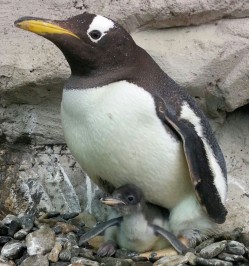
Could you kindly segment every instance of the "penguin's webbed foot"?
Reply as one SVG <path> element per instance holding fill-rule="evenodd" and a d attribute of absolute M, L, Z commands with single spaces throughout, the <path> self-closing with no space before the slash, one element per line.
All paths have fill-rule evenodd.
<path fill-rule="evenodd" d="M 117 244 L 113 241 L 112 240 L 108 240 L 108 241 L 103 243 L 99 248 L 97 252 L 97 255 L 101 257 L 107 256 L 111 256 L 115 254 L 117 248 Z"/>

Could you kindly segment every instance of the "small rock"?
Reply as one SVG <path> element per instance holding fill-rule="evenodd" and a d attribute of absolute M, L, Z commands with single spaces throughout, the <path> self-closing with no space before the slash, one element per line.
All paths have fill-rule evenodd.
<path fill-rule="evenodd" d="M 148 261 L 134 262 L 134 260 L 131 264 L 131 266 L 151 266 L 154 264 L 152 262 Z"/>
<path fill-rule="evenodd" d="M 78 244 L 78 240 L 76 234 L 73 232 L 69 232 L 68 234 L 67 232 L 66 238 L 67 236 L 68 240 L 72 241 L 70 242 L 75 244 L 72 245 L 77 245 Z"/>
<path fill-rule="evenodd" d="M 6 243 L 3 247 L 1 251 L 1 255 L 6 258 L 10 259 L 14 259 L 19 258 L 22 254 L 25 248 L 26 248 L 25 244 L 21 242 L 16 240 L 12 240 L 12 241 Z"/>
<path fill-rule="evenodd" d="M 139 253 L 128 251 L 130 250 L 124 249 L 117 249 L 115 253 L 115 257 L 118 258 L 124 259 L 131 258 L 134 260 L 135 259 L 133 259 L 134 257 L 137 262 L 138 257 L 142 258 L 139 254 Z"/>
<path fill-rule="evenodd" d="M 72 257 L 71 251 L 67 249 L 65 249 L 61 251 L 59 255 L 59 259 L 63 261 L 70 261 Z"/>
<path fill-rule="evenodd" d="M 94 260 L 95 258 L 93 254 L 93 250 L 89 249 L 81 248 L 79 250 L 79 256 L 87 259 Z"/>
<path fill-rule="evenodd" d="M 201 265 L 206 266 L 233 266 L 233 263 L 229 262 L 216 259 L 208 259 L 197 257 L 196 260 L 196 265 L 201 266 Z"/>
<path fill-rule="evenodd" d="M 208 239 L 204 241 L 196 247 L 195 248 L 196 252 L 199 252 L 204 248 L 210 245 L 215 242 L 215 239 L 213 238 L 209 238 L 211 239 Z"/>
<path fill-rule="evenodd" d="M 83 224 L 88 228 L 93 228 L 96 224 L 96 219 L 92 214 L 84 213 L 85 212 L 81 213 L 77 216 L 76 217 L 71 219 L 70 222 L 74 225 L 78 227 Z"/>
<path fill-rule="evenodd" d="M 75 226 L 74 225 L 62 222 L 57 222 L 56 225 L 57 226 L 61 227 L 62 233 L 66 234 L 70 232 L 77 232 L 79 229 Z"/>
<path fill-rule="evenodd" d="M 0 236 L 7 236 L 8 234 L 8 227 L 3 224 L 0 223 Z"/>
<path fill-rule="evenodd" d="M 174 255 L 176 256 L 163 257 L 154 263 L 153 265 L 158 266 L 176 266 L 183 263 L 187 263 L 188 261 L 188 260 L 185 256 L 179 255 Z"/>
<path fill-rule="evenodd" d="M 6 216 L 5 217 L 2 221 L 2 224 L 7 225 L 7 226 L 10 225 L 11 221 L 15 219 L 17 219 L 17 217 L 15 215 L 9 214 Z"/>
<path fill-rule="evenodd" d="M 14 239 L 18 240 L 22 240 L 28 235 L 28 231 L 24 230 L 26 229 L 22 229 L 18 231 L 14 234 Z"/>
<path fill-rule="evenodd" d="M 111 265 L 116 266 L 130 266 L 133 261 L 130 259 L 121 259 L 110 257 L 104 257 L 106 258 L 102 258 L 100 265 L 103 266 L 107 266 Z"/>
<path fill-rule="evenodd" d="M 33 255 L 27 258 L 22 262 L 20 266 L 49 266 L 49 262 L 46 256 L 40 255 Z"/>
<path fill-rule="evenodd" d="M 226 252 L 229 253 L 237 255 L 244 255 L 245 253 L 245 248 L 244 244 L 241 243 L 236 241 L 228 241 L 227 247 L 226 248 Z"/>
<path fill-rule="evenodd" d="M 218 242 L 217 242 L 210 245 L 204 248 L 200 251 L 200 256 L 204 258 L 209 259 L 216 257 L 219 254 L 226 248 L 227 242 L 226 240 Z"/>
<path fill-rule="evenodd" d="M 43 218 L 52 218 L 56 217 L 60 215 L 60 212 L 48 212 L 47 214 L 46 212 L 46 217 Z"/>
<path fill-rule="evenodd" d="M 74 213 L 69 213 L 63 214 L 61 215 L 62 219 L 67 220 L 72 219 L 79 215 L 79 213 L 77 212 L 72 212 Z"/>
<path fill-rule="evenodd" d="M 43 226 L 38 230 L 34 232 L 28 234 L 26 238 L 26 242 L 28 254 L 31 256 L 31 255 L 35 255 L 39 254 L 43 255 L 51 251 L 54 245 L 55 241 L 55 235 L 54 231 L 47 226 Z"/>
<path fill-rule="evenodd" d="M 55 225 L 57 226 L 53 227 L 53 230 L 55 233 L 57 235 L 62 233 L 62 229 L 59 225 Z"/>
<path fill-rule="evenodd" d="M 72 265 L 79 264 L 79 265 L 88 266 L 99 266 L 100 264 L 98 262 L 90 260 L 83 258 L 77 257 L 73 257 L 71 260 Z M 111 266 L 115 266 L 115 264 L 108 264 L 108 266 L 113 265 Z"/>
<path fill-rule="evenodd" d="M 225 252 L 222 252 L 222 253 L 218 255 L 218 259 L 219 259 L 232 262 L 239 261 L 246 261 L 246 259 L 241 255 L 230 254 Z"/>
<path fill-rule="evenodd" d="M 30 232 L 32 229 L 34 225 L 35 217 L 34 215 L 30 214 L 26 214 L 24 215 L 20 217 L 19 217 L 22 227 L 25 231 Z"/>
<path fill-rule="evenodd" d="M 13 219 L 9 225 L 8 231 L 8 235 L 13 237 L 15 233 L 21 229 L 22 228 L 21 221 L 17 218 L 15 219 Z"/>
<path fill-rule="evenodd" d="M 194 253 L 190 252 L 187 252 L 185 255 L 185 257 L 190 264 L 192 265 L 196 265 L 196 257 L 197 257 Z"/>
<path fill-rule="evenodd" d="M 63 262 L 59 261 L 55 263 L 50 263 L 50 266 L 68 266 L 69 265 L 68 262 Z"/>
<path fill-rule="evenodd" d="M 48 257 L 49 261 L 53 262 L 57 262 L 59 258 L 59 255 L 62 249 L 62 245 L 61 243 L 57 241 L 56 243 L 55 241 L 55 244 L 53 248 L 49 254 Z"/>
<path fill-rule="evenodd" d="M 0 236 L 0 245 L 2 245 L 12 240 L 13 239 L 9 236 Z"/>
<path fill-rule="evenodd" d="M 15 261 L 7 260 L 7 259 L 0 256 L 0 266 L 14 266 L 17 265 L 13 262 Z"/>

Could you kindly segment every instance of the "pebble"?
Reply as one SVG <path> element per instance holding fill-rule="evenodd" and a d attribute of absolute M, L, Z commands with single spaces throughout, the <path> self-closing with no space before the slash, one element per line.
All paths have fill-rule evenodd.
<path fill-rule="evenodd" d="M 67 220 L 72 219 L 79 215 L 79 213 L 78 212 L 74 212 L 72 213 L 66 213 L 61 215 L 62 219 Z"/>
<path fill-rule="evenodd" d="M 0 236 L 0 245 L 2 245 L 12 240 L 13 239 L 9 236 Z"/>
<path fill-rule="evenodd" d="M 95 256 L 93 254 L 93 250 L 84 248 L 80 248 L 79 251 L 79 256 L 82 257 L 83 257 L 87 259 L 94 260 L 95 258 Z"/>
<path fill-rule="evenodd" d="M 26 238 L 27 251 L 30 256 L 33 255 L 41 254 L 42 255 L 51 251 L 54 246 L 55 242 L 55 235 L 54 231 L 47 226 L 42 226 L 41 228 L 34 232 L 28 234 Z"/>
<path fill-rule="evenodd" d="M 70 232 L 77 232 L 79 229 L 75 226 L 74 225 L 62 222 L 57 222 L 56 225 L 57 227 L 58 225 L 61 229 L 62 233 L 66 234 Z"/>
<path fill-rule="evenodd" d="M 227 247 L 226 248 L 226 252 L 229 253 L 237 255 L 244 255 L 245 253 L 245 248 L 244 244 L 241 243 L 236 241 L 228 241 Z"/>
<path fill-rule="evenodd" d="M 21 229 L 14 234 L 14 239 L 18 240 L 22 240 L 27 236 L 29 232 L 24 229 Z"/>
<path fill-rule="evenodd" d="M 99 266 L 100 264 L 96 261 L 89 260 L 84 258 L 77 257 L 73 257 L 71 261 L 72 263 L 72 265 L 76 265 L 79 264 L 77 265 L 90 266 Z M 108 266 L 116 266 L 113 264 L 108 264 Z"/>
<path fill-rule="evenodd" d="M 63 262 L 59 261 L 55 263 L 52 263 L 51 261 L 50 266 L 68 266 L 69 265 L 68 262 Z"/>
<path fill-rule="evenodd" d="M 31 256 L 27 258 L 22 262 L 20 266 L 49 266 L 49 262 L 46 256 L 40 255 L 34 255 L 32 256 Z"/>
<path fill-rule="evenodd" d="M 4 236 L 8 235 L 8 227 L 3 224 L 0 223 L 0 236 Z"/>
<path fill-rule="evenodd" d="M 70 261 L 72 257 L 71 251 L 67 249 L 63 250 L 62 250 L 59 255 L 59 259 L 63 261 Z"/>
<path fill-rule="evenodd" d="M 218 259 L 219 259 L 232 262 L 239 261 L 246 261 L 246 259 L 241 255 L 230 254 L 225 252 L 222 252 L 222 253 L 218 255 Z"/>
<path fill-rule="evenodd" d="M 188 261 L 188 259 L 184 256 L 180 255 L 176 255 L 174 256 L 169 256 L 163 257 L 155 262 L 153 265 L 156 266 L 176 266 L 183 263 L 187 263 Z"/>
<path fill-rule="evenodd" d="M 2 221 L 2 225 L 3 224 L 8 226 L 11 222 L 13 220 L 18 218 L 14 215 L 10 214 L 9 214 L 6 216 L 5 217 Z"/>
<path fill-rule="evenodd" d="M 8 230 L 8 235 L 13 237 L 15 233 L 21 229 L 22 228 L 21 221 L 17 218 L 15 219 L 14 219 L 10 222 Z"/>
<path fill-rule="evenodd" d="M 132 262 L 132 260 L 130 259 L 121 259 L 110 257 L 105 257 L 101 259 L 101 261 L 100 266 L 111 266 L 109 265 L 116 266 L 130 266 Z"/>
<path fill-rule="evenodd" d="M 196 260 L 196 265 L 203 266 L 201 265 L 206 266 L 233 266 L 233 263 L 229 262 L 216 259 L 208 259 L 197 257 Z"/>
<path fill-rule="evenodd" d="M 199 252 L 204 248 L 214 243 L 215 241 L 215 239 L 213 238 L 209 238 L 211 239 L 208 239 L 204 241 L 196 247 L 195 248 L 196 252 Z"/>
<path fill-rule="evenodd" d="M 32 229 L 34 225 L 35 217 L 34 215 L 30 214 L 25 214 L 27 215 L 23 215 L 19 217 L 22 227 L 25 231 L 30 232 Z"/>
<path fill-rule="evenodd" d="M 51 251 L 48 256 L 48 260 L 52 262 L 57 262 L 59 258 L 59 255 L 62 249 L 62 244 L 58 241 L 56 241 L 54 246 L 52 250 Z"/>
<path fill-rule="evenodd" d="M 141 262 L 133 262 L 132 261 L 131 266 L 153 266 L 153 263 L 149 261 L 145 261 L 147 262 L 143 261 Z"/>
<path fill-rule="evenodd" d="M 16 240 L 13 240 L 7 243 L 2 247 L 1 254 L 4 257 L 8 259 L 15 259 L 21 257 L 25 248 L 26 248 L 25 244 L 21 242 Z"/>
<path fill-rule="evenodd" d="M 222 240 L 224 241 L 217 242 L 210 245 L 204 248 L 200 251 L 200 256 L 204 258 L 209 259 L 213 258 L 220 254 L 226 247 L 227 246 L 227 242 L 226 240 Z"/>

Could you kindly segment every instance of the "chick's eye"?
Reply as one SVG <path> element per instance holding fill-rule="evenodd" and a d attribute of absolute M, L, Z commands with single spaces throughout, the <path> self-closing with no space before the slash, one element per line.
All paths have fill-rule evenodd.
<path fill-rule="evenodd" d="M 92 38 L 96 40 L 100 38 L 102 34 L 101 33 L 101 32 L 97 30 L 92 30 L 94 31 L 89 32 L 89 34 Z"/>
<path fill-rule="evenodd" d="M 134 196 L 131 195 L 127 197 L 127 198 L 129 202 L 133 202 L 134 200 Z"/>

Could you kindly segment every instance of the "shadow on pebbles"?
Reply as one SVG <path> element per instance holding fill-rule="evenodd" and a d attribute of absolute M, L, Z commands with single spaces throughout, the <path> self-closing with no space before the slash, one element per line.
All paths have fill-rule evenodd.
<path fill-rule="evenodd" d="M 230 232 L 224 232 L 214 236 L 204 241 L 189 252 L 184 255 L 177 255 L 174 252 L 172 255 L 159 258 L 156 253 L 152 253 L 149 259 L 141 256 L 138 254 L 121 249 L 117 251 L 114 257 L 108 257 L 102 258 L 96 255 L 96 248 L 104 241 L 102 236 L 96 237 L 83 246 L 79 247 L 79 237 L 96 224 L 96 220 L 92 215 L 85 213 L 71 213 L 67 214 L 53 213 L 43 213 L 38 216 L 31 215 L 31 214 L 18 216 L 8 215 L 0 222 L 0 266 L 12 266 L 16 265 L 27 266 L 113 266 L 148 266 L 152 265 L 159 266 L 209 265 L 218 266 L 249 265 L 249 232 L 245 233 L 240 227 Z"/>

